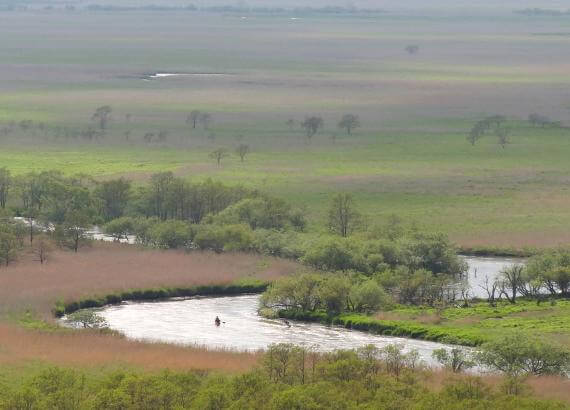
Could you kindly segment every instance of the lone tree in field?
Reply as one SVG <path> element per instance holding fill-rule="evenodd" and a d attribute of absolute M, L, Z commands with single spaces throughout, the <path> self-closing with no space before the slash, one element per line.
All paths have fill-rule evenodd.
<path fill-rule="evenodd" d="M 497 139 L 498 144 L 505 150 L 506 146 L 510 143 L 509 135 L 510 133 L 510 129 L 506 128 L 497 128 L 495 132 Z"/>
<path fill-rule="evenodd" d="M 291 132 L 294 128 L 296 123 L 294 119 L 292 118 L 291 118 L 287 120 L 286 124 Z"/>
<path fill-rule="evenodd" d="M 306 117 L 304 121 L 301 124 L 302 128 L 305 129 L 307 137 L 309 140 L 324 126 L 324 122 L 322 118 L 318 116 L 313 116 L 309 117 Z"/>
<path fill-rule="evenodd" d="M 110 120 L 111 112 L 112 114 L 112 109 L 110 106 L 106 105 L 98 108 L 96 110 L 92 117 L 93 121 L 97 122 L 98 126 L 100 130 L 105 130 L 107 127 Z"/>
<path fill-rule="evenodd" d="M 407 46 L 406 46 L 405 50 L 408 54 L 413 55 L 417 54 L 419 52 L 420 48 L 418 45 L 409 45 Z"/>
<path fill-rule="evenodd" d="M 360 120 L 358 115 L 350 114 L 345 114 L 342 118 L 338 124 L 339 129 L 344 129 L 346 130 L 348 135 L 351 135 L 353 130 L 360 127 L 361 125 Z"/>
<path fill-rule="evenodd" d="M 250 149 L 249 145 L 245 144 L 241 144 L 236 148 L 236 152 L 239 156 L 241 160 L 243 163 L 246 156 L 250 151 Z"/>
<path fill-rule="evenodd" d="M 218 149 L 210 153 L 210 158 L 215 159 L 217 163 L 217 166 L 220 167 L 222 159 L 228 156 L 229 155 L 227 149 L 223 148 L 218 148 Z"/>
<path fill-rule="evenodd" d="M 210 125 L 213 120 L 213 118 L 211 114 L 206 112 L 207 113 L 204 113 L 200 114 L 199 121 L 202 126 L 205 129 L 203 130 L 208 130 Z"/>
<path fill-rule="evenodd" d="M 7 168 L 3 167 L 4 168 L 0 168 L 0 208 L 5 209 L 7 201 L 9 190 L 12 183 L 11 173 Z"/>
<path fill-rule="evenodd" d="M 193 129 L 195 129 L 196 128 L 201 115 L 200 111 L 196 110 L 194 110 L 187 115 L 186 122 L 187 124 L 191 124 Z"/>
<path fill-rule="evenodd" d="M 360 213 L 355 208 L 353 199 L 351 194 L 340 193 L 334 196 L 329 211 L 329 229 L 333 232 L 338 234 L 343 237 L 347 237 L 352 232 L 356 229 L 360 221 L 361 217 Z"/>

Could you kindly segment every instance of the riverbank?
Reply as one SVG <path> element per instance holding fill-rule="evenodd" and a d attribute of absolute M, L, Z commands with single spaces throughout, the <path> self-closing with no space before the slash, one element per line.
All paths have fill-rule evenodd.
<path fill-rule="evenodd" d="M 505 301 L 498 302 L 496 307 L 490 307 L 486 302 L 472 302 L 471 307 L 462 308 L 450 307 L 440 310 L 428 307 L 399 306 L 392 310 L 378 313 L 373 316 L 354 314 L 328 315 L 324 312 L 278 311 L 279 317 L 295 320 L 312 321 L 380 334 L 468 346 L 478 346 L 486 342 L 501 338 L 514 331 L 523 332 L 539 336 L 567 347 L 570 346 L 570 300 L 558 299 L 552 305 L 549 301 L 538 304 L 532 300 L 518 299 L 516 304 L 511 304 Z"/>

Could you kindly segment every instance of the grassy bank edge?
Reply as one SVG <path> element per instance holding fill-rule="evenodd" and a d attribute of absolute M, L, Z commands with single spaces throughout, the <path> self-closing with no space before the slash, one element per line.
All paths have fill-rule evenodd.
<path fill-rule="evenodd" d="M 148 289 L 122 291 L 105 295 L 85 298 L 78 301 L 58 301 L 52 311 L 55 317 L 60 317 L 75 312 L 81 309 L 100 308 L 109 305 L 119 304 L 125 301 L 149 301 L 180 297 L 207 296 L 228 296 L 244 294 L 252 294 L 261 293 L 265 291 L 269 285 L 269 282 L 253 279 L 247 279 L 227 284 L 222 284 L 200 285 L 188 287 L 164 287 Z"/>
<path fill-rule="evenodd" d="M 441 343 L 476 347 L 490 340 L 476 332 L 461 329 L 453 329 L 436 326 L 426 326 L 407 321 L 378 320 L 364 315 L 358 314 L 327 315 L 325 312 L 309 312 L 282 310 L 277 313 L 279 318 L 302 321 L 321 323 L 327 325 L 333 325 L 340 326 L 350 329 L 369 332 L 375 334 L 397 337 L 404 337 Z"/>

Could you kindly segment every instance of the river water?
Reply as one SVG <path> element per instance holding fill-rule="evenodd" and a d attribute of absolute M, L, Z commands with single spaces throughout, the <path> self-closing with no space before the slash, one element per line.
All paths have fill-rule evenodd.
<path fill-rule="evenodd" d="M 208 348 L 244 351 L 257 351 L 275 343 L 291 343 L 320 351 L 331 351 L 341 349 L 353 349 L 371 344 L 381 347 L 395 343 L 404 344 L 404 350 L 416 349 L 424 361 L 432 363 L 431 353 L 436 349 L 447 346 L 443 344 L 417 340 L 375 335 L 370 333 L 350 330 L 340 327 L 330 327 L 315 323 L 291 322 L 291 327 L 287 326 L 283 320 L 265 318 L 257 314 L 260 295 L 244 295 L 227 297 L 202 297 L 157 302 L 129 303 L 108 307 L 99 312 L 112 329 L 119 331 L 129 338 L 153 342 L 165 342 L 186 345 L 204 346 Z M 218 328 L 213 324 L 216 316 L 220 317 L 222 324 Z"/>
<path fill-rule="evenodd" d="M 395 343 L 401 343 L 406 351 L 413 349 L 417 350 L 422 360 L 429 364 L 434 364 L 431 354 L 433 350 L 448 346 L 438 343 L 402 338 L 383 336 L 337 327 L 330 327 L 315 323 L 291 322 L 291 327 L 287 326 L 284 321 L 277 319 L 266 319 L 257 313 L 259 306 L 259 294 L 225 297 L 199 297 L 152 302 L 127 302 L 120 305 L 106 307 L 97 313 L 107 321 L 110 328 L 118 331 L 132 339 L 154 342 L 164 342 L 185 345 L 201 346 L 214 349 L 225 349 L 241 351 L 254 351 L 267 348 L 272 343 L 291 343 L 322 351 L 330 351 L 340 349 L 352 349 L 371 344 L 381 347 Z M 514 263 L 522 263 L 522 259 L 506 258 L 464 257 L 470 265 L 468 280 L 472 288 L 472 295 L 484 297 L 485 293 L 478 285 L 483 283 L 487 275 L 492 281 L 499 273 L 502 268 Z M 214 326 L 214 319 L 218 315 L 224 323 L 219 327 Z"/>

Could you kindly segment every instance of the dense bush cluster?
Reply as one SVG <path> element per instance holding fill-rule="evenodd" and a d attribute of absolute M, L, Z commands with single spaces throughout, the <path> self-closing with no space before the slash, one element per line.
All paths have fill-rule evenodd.
<path fill-rule="evenodd" d="M 40 369 L 21 379 L 5 382 L 7 374 L 0 369 L 0 409 L 26 408 L 41 409 L 270 409 L 278 410 L 293 409 L 449 409 L 481 408 L 520 409 L 564 409 L 566 404 L 550 400 L 540 400 L 529 396 L 509 394 L 503 385 L 493 389 L 477 377 L 451 378 L 440 391 L 430 391 L 421 380 L 431 377 L 429 371 L 422 370 L 416 356 L 412 353 L 404 354 L 399 346 L 389 346 L 381 350 L 370 346 L 354 351 L 339 351 L 327 354 L 319 354 L 289 345 L 273 345 L 265 355 L 260 368 L 241 375 L 210 374 L 202 372 L 177 373 L 168 371 L 154 374 L 132 371 L 96 372 L 87 373 L 59 368 Z"/>

